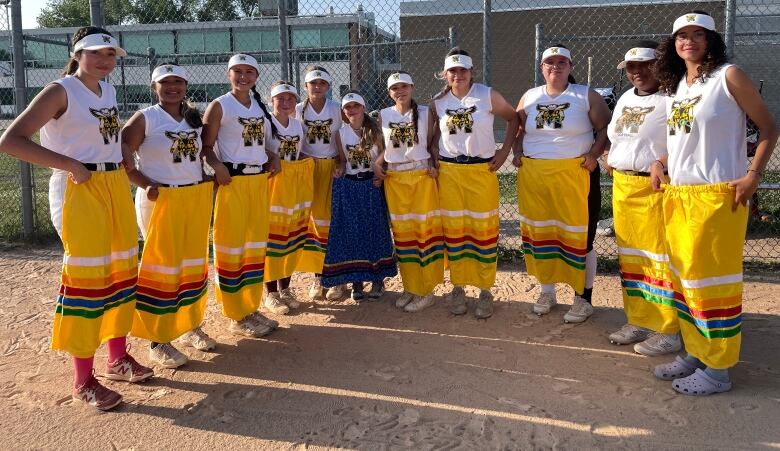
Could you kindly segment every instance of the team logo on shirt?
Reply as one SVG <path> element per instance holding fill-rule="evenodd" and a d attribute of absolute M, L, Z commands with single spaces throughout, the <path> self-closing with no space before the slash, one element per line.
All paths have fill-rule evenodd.
<path fill-rule="evenodd" d="M 406 123 L 402 122 L 398 123 L 394 122 L 389 122 L 390 134 L 390 138 L 393 148 L 399 148 L 402 143 L 406 146 L 410 147 L 414 145 L 414 128 L 411 123 Z"/>
<path fill-rule="evenodd" d="M 446 124 L 450 135 L 456 134 L 458 129 L 462 130 L 466 133 L 472 133 L 473 123 L 474 125 L 473 115 L 477 110 L 476 105 L 468 108 L 459 108 L 454 110 L 446 109 L 445 111 L 448 117 Z"/>
<path fill-rule="evenodd" d="M 297 147 L 300 141 L 300 137 L 298 136 L 279 135 L 278 138 L 280 143 L 279 150 L 279 155 L 282 160 L 295 160 L 297 157 Z"/>
<path fill-rule="evenodd" d="M 539 104 L 536 105 L 537 114 L 536 119 L 536 129 L 543 129 L 545 125 L 550 126 L 555 129 L 561 129 L 565 118 L 565 110 L 569 108 L 570 103 L 564 103 L 562 104 L 549 104 L 545 105 Z"/>
<path fill-rule="evenodd" d="M 685 133 L 690 133 L 694 117 L 692 111 L 694 106 L 701 100 L 702 96 L 701 95 L 691 98 L 687 98 L 677 101 L 673 101 L 671 111 L 668 120 L 668 124 L 669 136 L 675 136 L 678 129 Z"/>
<path fill-rule="evenodd" d="M 635 106 L 624 106 L 622 110 L 621 116 L 617 119 L 614 132 L 619 133 L 627 132 L 626 133 L 634 134 L 639 133 L 639 128 L 644 122 L 647 114 L 655 110 L 654 106 L 647 107 Z"/>
<path fill-rule="evenodd" d="M 347 153 L 347 159 L 352 169 L 356 170 L 359 169 L 368 169 L 371 164 L 371 159 L 370 150 L 358 144 L 359 145 L 346 145 Z"/>
<path fill-rule="evenodd" d="M 251 117 L 245 118 L 239 117 L 238 121 L 243 127 L 242 136 L 245 147 L 252 146 L 255 141 L 259 145 L 263 145 L 264 137 L 264 118 L 260 117 Z"/>
<path fill-rule="evenodd" d="M 314 144 L 317 140 L 321 140 L 325 144 L 329 144 L 331 132 L 330 127 L 334 119 L 328 119 L 326 120 L 303 120 L 307 128 L 306 134 L 309 144 Z"/>
<path fill-rule="evenodd" d="M 185 159 L 189 159 L 189 161 L 196 161 L 199 150 L 197 141 L 198 137 L 197 131 L 182 131 L 174 132 L 166 131 L 165 136 L 172 140 L 172 144 L 170 148 L 170 152 L 173 156 L 173 163 L 181 163 Z"/>
<path fill-rule="evenodd" d="M 104 144 L 109 144 L 112 138 L 115 143 L 118 142 L 120 128 L 118 118 L 118 111 L 116 107 L 112 107 L 110 108 L 101 108 L 99 109 L 89 108 L 89 110 L 94 117 L 98 118 L 99 122 L 99 131 L 103 138 Z"/>

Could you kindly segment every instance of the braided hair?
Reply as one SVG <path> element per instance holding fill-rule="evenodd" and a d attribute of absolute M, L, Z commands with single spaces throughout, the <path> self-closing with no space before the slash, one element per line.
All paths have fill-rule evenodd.
<path fill-rule="evenodd" d="M 271 115 L 267 107 L 263 101 L 262 98 L 254 85 L 253 85 L 251 89 L 253 97 L 257 102 L 262 110 L 266 119 L 269 121 L 271 128 L 272 132 L 272 136 L 278 139 L 279 135 L 276 125 L 272 119 Z"/>

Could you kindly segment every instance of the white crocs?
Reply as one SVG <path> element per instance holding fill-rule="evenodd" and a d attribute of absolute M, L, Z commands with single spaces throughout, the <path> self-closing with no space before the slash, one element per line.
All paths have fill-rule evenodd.
<path fill-rule="evenodd" d="M 732 382 L 723 382 L 713 378 L 707 374 L 704 370 L 697 368 L 692 375 L 684 378 L 675 379 L 672 385 L 674 390 L 682 394 L 696 396 L 702 396 L 725 392 L 729 391 L 732 387 Z"/>
<path fill-rule="evenodd" d="M 682 357 L 676 356 L 675 360 L 669 363 L 658 365 L 654 368 L 654 375 L 659 379 L 669 381 L 689 376 L 693 374 L 697 368 L 688 364 Z"/>

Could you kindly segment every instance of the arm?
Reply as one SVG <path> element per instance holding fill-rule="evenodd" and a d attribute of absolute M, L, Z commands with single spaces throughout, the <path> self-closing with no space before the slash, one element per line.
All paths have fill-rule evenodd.
<path fill-rule="evenodd" d="M 136 112 L 124 126 L 121 134 L 122 140 L 121 145 L 124 165 L 130 181 L 141 189 L 146 190 L 146 195 L 149 201 L 156 201 L 159 194 L 158 189 L 158 183 L 150 179 L 136 168 L 134 155 L 139 149 L 145 138 L 145 116 L 140 112 Z"/>
<path fill-rule="evenodd" d="M 588 97 L 590 108 L 588 115 L 596 135 L 590 150 L 585 156 L 585 160 L 581 166 L 591 172 L 598 167 L 598 158 L 603 154 L 607 141 L 607 128 L 611 115 L 607 106 L 603 98 L 595 91 L 588 89 Z"/>
<path fill-rule="evenodd" d="M 667 179 L 666 175 L 668 164 L 668 156 L 665 156 L 653 162 L 650 167 L 651 179 L 651 184 L 654 191 L 662 191 L 661 185 L 667 183 Z"/>
<path fill-rule="evenodd" d="M 49 120 L 58 118 L 65 113 L 68 105 L 66 90 L 58 84 L 52 83 L 47 86 L 37 95 L 26 109 L 17 117 L 0 138 L 0 151 L 22 160 L 38 165 L 68 171 L 72 180 L 76 183 L 83 183 L 90 179 L 91 175 L 84 165 L 74 159 L 50 150 L 36 143 L 31 139 L 32 135 L 39 131 Z"/>
<path fill-rule="evenodd" d="M 383 134 L 379 134 L 375 140 L 375 144 L 378 150 L 378 155 L 377 159 L 374 164 L 374 177 L 373 182 L 375 186 L 379 187 L 382 183 L 386 176 L 385 168 L 384 164 L 384 155 L 385 151 L 384 140 Z M 377 163 L 381 163 L 378 166 Z"/>
<path fill-rule="evenodd" d="M 429 175 L 436 176 L 432 174 L 431 168 L 435 169 L 438 175 L 439 161 L 439 150 L 440 130 L 438 124 L 438 116 L 435 103 L 435 100 L 431 100 L 428 110 L 427 146 L 430 157 L 429 164 Z"/>
<path fill-rule="evenodd" d="M 202 134 L 202 155 L 206 158 L 206 163 L 214 169 L 215 173 L 215 179 L 218 185 L 227 185 L 231 182 L 231 178 L 227 169 L 214 152 L 214 148 L 219 130 L 222 117 L 222 111 L 221 106 L 218 101 L 213 101 L 207 108 L 204 114 Z"/>
<path fill-rule="evenodd" d="M 495 172 L 500 168 L 506 160 L 508 156 L 516 137 L 519 125 L 519 117 L 517 113 L 499 92 L 495 89 L 491 89 L 491 96 L 492 112 L 507 121 L 507 124 L 504 141 L 500 150 L 496 153 L 489 166 L 490 171 Z"/>
<path fill-rule="evenodd" d="M 519 101 L 516 110 L 519 122 L 518 125 L 518 130 L 512 147 L 514 156 L 512 162 L 514 166 L 519 168 L 522 164 L 523 150 L 523 139 L 525 131 L 525 125 L 527 118 L 527 114 L 524 109 L 524 103 L 525 93 Z"/>
<path fill-rule="evenodd" d="M 778 139 L 778 127 L 771 114 L 768 110 L 760 94 L 747 75 L 740 68 L 732 67 L 727 70 L 726 77 L 727 87 L 737 103 L 754 122 L 758 126 L 760 133 L 755 155 L 746 175 L 731 182 L 730 186 L 735 187 L 735 201 L 731 211 L 735 211 L 739 204 L 745 205 L 755 192 Z"/>
<path fill-rule="evenodd" d="M 333 135 L 337 151 L 336 158 L 336 164 L 333 171 L 333 178 L 339 178 L 343 176 L 345 172 L 345 165 L 347 160 L 345 155 L 343 151 L 343 148 L 340 137 L 340 135 L 338 132 Z"/>
<path fill-rule="evenodd" d="M 266 170 L 269 172 L 269 178 L 273 177 L 278 174 L 281 170 L 281 165 L 280 158 L 278 154 L 270 150 L 266 144 L 265 148 L 265 152 L 267 156 L 267 161 L 265 165 Z M 270 126 L 270 121 L 266 120 L 264 123 L 265 134 L 266 138 L 265 143 L 267 144 L 269 140 L 272 136 L 272 130 Z"/>

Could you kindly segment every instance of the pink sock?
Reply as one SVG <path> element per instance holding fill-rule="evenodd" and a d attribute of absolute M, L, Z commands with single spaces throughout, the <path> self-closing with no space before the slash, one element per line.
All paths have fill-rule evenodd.
<path fill-rule="evenodd" d="M 126 349 L 126 336 L 111 339 L 107 341 L 108 357 L 108 362 L 112 363 L 123 357 L 127 354 Z"/>
<path fill-rule="evenodd" d="M 84 358 L 73 357 L 74 371 L 75 375 L 74 386 L 78 387 L 82 385 L 91 377 L 92 373 L 93 365 L 94 357 Z"/>

